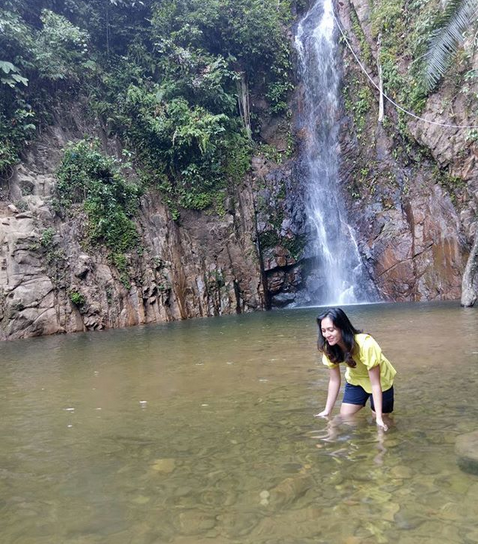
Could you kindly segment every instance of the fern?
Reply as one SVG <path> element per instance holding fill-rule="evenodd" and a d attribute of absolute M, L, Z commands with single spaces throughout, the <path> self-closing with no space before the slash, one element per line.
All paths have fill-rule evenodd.
<path fill-rule="evenodd" d="M 449 0 L 446 5 L 442 20 L 442 24 L 439 28 L 435 30 L 431 38 L 425 58 L 424 75 L 424 80 L 427 91 L 431 92 L 436 86 L 445 73 L 449 65 L 454 54 L 457 52 L 459 45 L 463 43 L 463 34 L 467 28 L 477 21 L 478 13 L 478 0 Z"/>

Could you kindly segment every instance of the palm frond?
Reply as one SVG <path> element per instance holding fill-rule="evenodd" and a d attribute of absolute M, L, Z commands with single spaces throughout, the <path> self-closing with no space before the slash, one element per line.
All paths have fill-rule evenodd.
<path fill-rule="evenodd" d="M 425 58 L 424 73 L 424 81 L 428 92 L 432 91 L 445 73 L 450 63 L 453 56 L 463 42 L 463 35 L 464 31 L 477 21 L 478 13 L 478 0 L 449 0 L 445 8 L 442 20 L 442 25 L 432 35 Z"/>

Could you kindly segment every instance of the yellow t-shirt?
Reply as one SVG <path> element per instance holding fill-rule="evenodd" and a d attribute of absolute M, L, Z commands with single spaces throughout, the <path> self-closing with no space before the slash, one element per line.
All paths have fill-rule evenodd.
<path fill-rule="evenodd" d="M 393 381 L 396 371 L 392 365 L 383 354 L 379 345 L 369 334 L 355 334 L 355 342 L 359 352 L 352 357 L 356 363 L 356 368 L 346 367 L 345 377 L 346 381 L 352 385 L 359 385 L 368 393 L 372 392 L 368 370 L 380 364 L 380 378 L 382 391 L 386 391 L 393 385 Z M 325 354 L 323 354 L 322 363 L 330 368 L 338 367 L 339 363 L 332 363 Z"/>

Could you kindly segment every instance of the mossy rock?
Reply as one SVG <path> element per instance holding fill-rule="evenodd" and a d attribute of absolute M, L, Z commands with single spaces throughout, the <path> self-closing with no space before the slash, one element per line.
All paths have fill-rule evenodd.
<path fill-rule="evenodd" d="M 455 447 L 455 451 L 457 455 L 458 464 L 463 471 L 478 475 L 478 431 L 472 432 L 458 436 Z"/>

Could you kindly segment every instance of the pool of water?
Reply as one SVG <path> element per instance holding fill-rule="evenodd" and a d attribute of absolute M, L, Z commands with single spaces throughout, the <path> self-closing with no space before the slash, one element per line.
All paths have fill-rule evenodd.
<path fill-rule="evenodd" d="M 478 310 L 460 308 L 458 303 L 356 305 L 346 310 L 355 325 L 374 335 L 397 370 L 395 426 L 380 436 L 366 408 L 354 424 L 331 427 L 326 420 L 312 417 L 324 407 L 328 375 L 315 350 L 317 309 L 301 309 L 197 320 L 106 332 L 49 337 L 4 343 L 1 347 L 0 408 L 0 487 L 1 541 L 7 544 L 261 544 L 478 543 L 478 477 L 464 473 L 457 467 L 454 445 L 457 435 L 478 429 Z"/>

